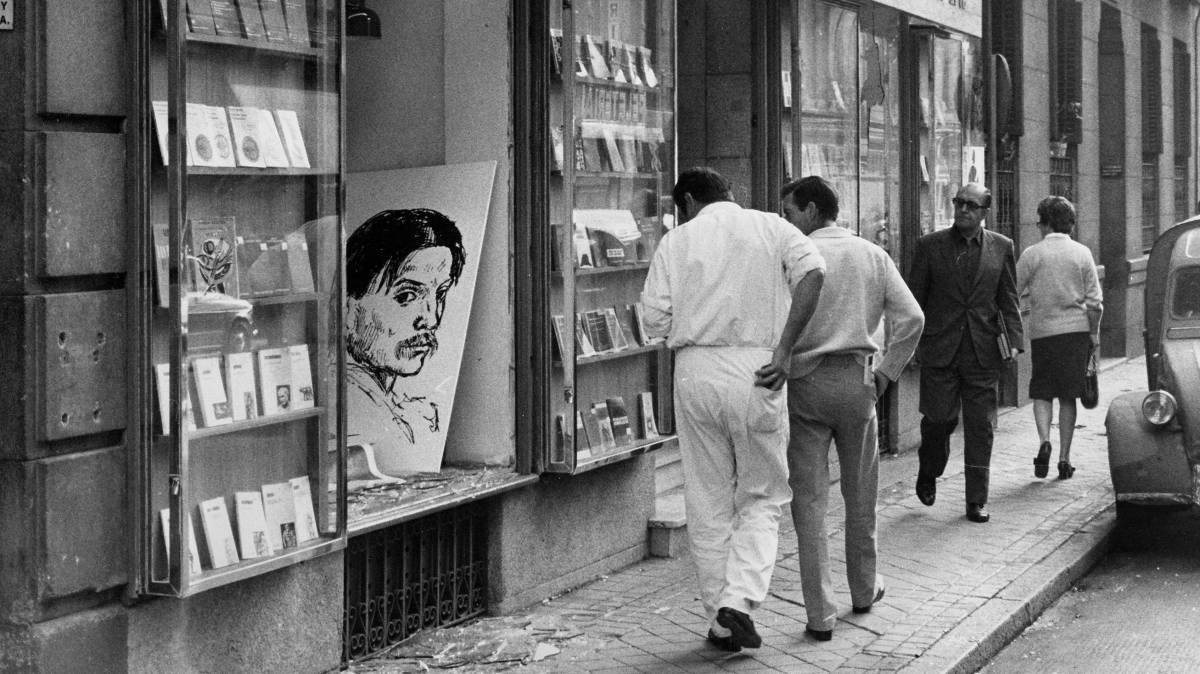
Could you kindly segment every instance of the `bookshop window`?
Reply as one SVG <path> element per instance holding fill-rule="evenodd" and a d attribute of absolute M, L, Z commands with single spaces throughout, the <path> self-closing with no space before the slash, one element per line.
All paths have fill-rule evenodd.
<path fill-rule="evenodd" d="M 161 2 L 150 17 L 146 114 L 152 121 L 144 182 L 148 277 L 155 280 L 144 296 L 141 370 L 149 391 L 140 425 L 144 487 L 139 504 L 142 592 L 188 596 L 344 547 L 343 433 L 339 424 L 341 286 L 340 25 L 337 2 L 279 0 L 254 3 L 215 0 L 210 3 Z"/>
<path fill-rule="evenodd" d="M 898 263 L 900 251 L 900 199 L 899 65 L 899 12 L 879 5 L 862 11 L 860 18 L 860 55 L 859 59 L 860 105 L 859 155 L 861 162 L 861 174 L 859 180 L 860 235 L 883 247 Z"/>
<path fill-rule="evenodd" d="M 983 84 L 977 39 L 937 35 L 927 31 L 915 31 L 918 62 L 918 125 L 919 161 L 918 190 L 922 234 L 951 226 L 954 218 L 952 199 L 961 185 L 967 182 L 986 183 L 983 124 Z"/>
<path fill-rule="evenodd" d="M 545 469 L 556 472 L 578 472 L 673 442 L 670 356 L 663 341 L 651 338 L 642 330 L 638 300 L 658 240 L 674 223 L 671 193 L 674 177 L 675 6 L 671 0 L 639 0 L 618 3 L 605 0 L 577 0 L 562 12 L 552 8 L 553 79 L 550 91 L 550 130 L 553 160 L 550 190 L 553 261 L 550 319 L 545 336 L 553 341 L 551 439 Z"/>
<path fill-rule="evenodd" d="M 800 93 L 800 176 L 819 175 L 830 181 L 839 194 L 839 224 L 859 234 L 859 138 L 858 134 L 859 96 L 859 39 L 858 13 L 853 10 L 820 2 L 800 4 L 798 33 L 801 82 Z"/>

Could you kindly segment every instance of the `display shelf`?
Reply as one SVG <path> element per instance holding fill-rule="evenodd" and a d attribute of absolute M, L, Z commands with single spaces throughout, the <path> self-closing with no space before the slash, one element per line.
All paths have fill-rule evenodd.
<path fill-rule="evenodd" d="M 592 76 L 582 76 L 576 75 L 575 78 L 576 85 L 604 86 L 631 91 L 647 92 L 657 94 L 662 94 L 670 89 L 660 85 L 653 87 L 649 87 L 644 84 L 637 84 L 626 82 L 620 82 L 611 79 L 599 78 Z"/>
<path fill-rule="evenodd" d="M 646 354 L 663 352 L 666 348 L 664 343 L 653 344 L 612 351 L 577 357 L 576 362 L 576 366 L 593 364 L 616 359 L 627 358 Z"/>
<path fill-rule="evenodd" d="M 576 268 L 573 274 L 577 277 L 622 273 L 634 271 L 644 271 L 649 269 L 650 261 L 638 261 L 640 262 L 600 267 L 592 267 Z M 555 269 L 552 273 L 555 278 L 562 279 L 563 272 Z"/>
<path fill-rule="evenodd" d="M 263 306 L 302 303 L 316 301 L 327 297 L 326 293 L 310 292 L 308 293 L 294 293 L 285 295 L 281 295 L 257 297 L 251 297 L 243 298 L 255 306 Z"/>
<path fill-rule="evenodd" d="M 324 538 L 302 544 L 293 550 L 268 557 L 248 559 L 223 568 L 205 570 L 199 575 L 190 579 L 187 590 L 179 593 L 178 597 L 185 597 L 218 587 L 231 584 L 275 570 L 285 568 L 301 562 L 317 558 L 328 553 L 344 549 L 346 545 L 346 537 Z"/>
<path fill-rule="evenodd" d="M 648 439 L 641 439 L 637 443 L 626 446 L 619 447 L 615 450 L 576 461 L 572 474 L 579 474 L 639 455 L 664 448 L 677 446 L 678 438 L 674 435 L 663 435 Z"/>
<path fill-rule="evenodd" d="M 268 168 L 246 167 L 220 167 L 188 166 L 186 172 L 188 177 L 214 176 L 218 177 L 233 176 L 244 176 L 267 177 L 277 176 L 281 177 L 298 176 L 302 177 L 311 176 L 334 176 L 338 175 L 337 171 L 321 168 Z"/>
<path fill-rule="evenodd" d="M 575 175 L 576 179 L 585 180 L 589 179 L 596 180 L 627 179 L 656 180 L 661 176 L 656 173 L 634 172 L 615 172 L 609 171 L 601 172 L 576 170 Z"/>
<path fill-rule="evenodd" d="M 189 45 L 195 45 L 202 49 L 206 45 L 212 45 L 224 47 L 234 47 L 265 55 L 272 55 L 284 57 L 300 57 L 312 59 L 321 59 L 326 52 L 326 48 L 311 47 L 298 44 L 227 36 L 200 34 L 188 32 L 186 39 Z"/>
<path fill-rule="evenodd" d="M 273 425 L 291 423 L 296 421 L 320 416 L 327 411 L 322 406 L 258 417 L 242 421 L 235 421 L 224 425 L 200 428 L 187 431 L 188 440 L 195 440 L 236 433 L 240 433 L 251 429 L 268 427 Z"/>

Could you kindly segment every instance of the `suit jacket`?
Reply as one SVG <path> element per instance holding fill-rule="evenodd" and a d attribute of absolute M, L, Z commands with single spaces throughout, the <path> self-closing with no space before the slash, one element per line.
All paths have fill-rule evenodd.
<path fill-rule="evenodd" d="M 955 264 L 955 229 L 951 227 L 922 236 L 918 241 L 908 281 L 909 286 L 925 314 L 925 327 L 917 349 L 917 359 L 923 366 L 946 367 L 951 365 L 964 335 L 970 338 L 980 363 L 985 368 L 1000 369 L 1003 364 L 997 342 L 999 331 L 998 314 L 1003 314 L 1011 346 L 1023 351 L 1023 333 L 1015 281 L 1015 254 L 1012 240 L 996 232 L 981 230 L 982 235 L 979 265 L 973 283 L 964 283 Z"/>

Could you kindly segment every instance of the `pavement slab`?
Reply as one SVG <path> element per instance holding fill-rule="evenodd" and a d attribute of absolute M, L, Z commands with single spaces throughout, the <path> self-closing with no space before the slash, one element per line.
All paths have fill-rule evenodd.
<path fill-rule="evenodd" d="M 1114 521 L 1103 424 L 1108 401 L 1121 392 L 1144 387 L 1144 358 L 1104 360 L 1101 372 L 1101 404 L 1094 410 L 1079 409 L 1072 459 L 1078 470 L 1070 481 L 1034 478 L 1032 462 L 1038 443 L 1030 405 L 1000 410 L 993 445 L 990 496 L 991 523 L 977 524 L 965 520 L 961 432 L 955 434 L 946 475 L 939 479 L 936 505 L 924 508 L 913 494 L 913 474 L 881 483 L 878 504 L 879 571 L 887 582 L 887 595 L 869 614 L 852 615 L 845 581 L 843 511 L 836 486 L 831 487 L 828 523 L 831 572 L 842 610 L 831 642 L 817 642 L 806 636 L 796 537 L 786 512 L 781 524 L 778 564 L 769 596 L 755 616 L 765 647 L 732 654 L 718 651 L 703 641 L 707 630 L 690 558 L 648 559 L 509 616 L 483 618 L 473 624 L 419 634 L 379 656 L 351 664 L 349 672 L 414 672 L 452 665 L 456 672 L 815 672 L 826 671 L 901 672 L 973 672 L 982 666 L 1095 564 L 1109 548 Z M 486 647 L 455 648 L 465 634 Z M 441 653 L 457 659 L 441 665 L 432 656 Z M 500 654 L 491 643 L 504 644 Z M 464 661 L 472 651 L 478 659 Z"/>

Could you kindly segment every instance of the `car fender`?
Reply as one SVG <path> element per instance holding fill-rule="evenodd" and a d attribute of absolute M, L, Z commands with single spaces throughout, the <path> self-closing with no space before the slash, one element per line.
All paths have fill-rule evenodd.
<path fill-rule="evenodd" d="M 1105 421 L 1111 478 L 1118 500 L 1152 503 L 1191 503 L 1196 501 L 1192 469 L 1184 449 L 1182 432 L 1173 424 L 1162 427 L 1156 427 L 1147 422 L 1141 413 L 1141 404 L 1148 391 L 1140 391 L 1119 395 L 1109 406 Z"/>

